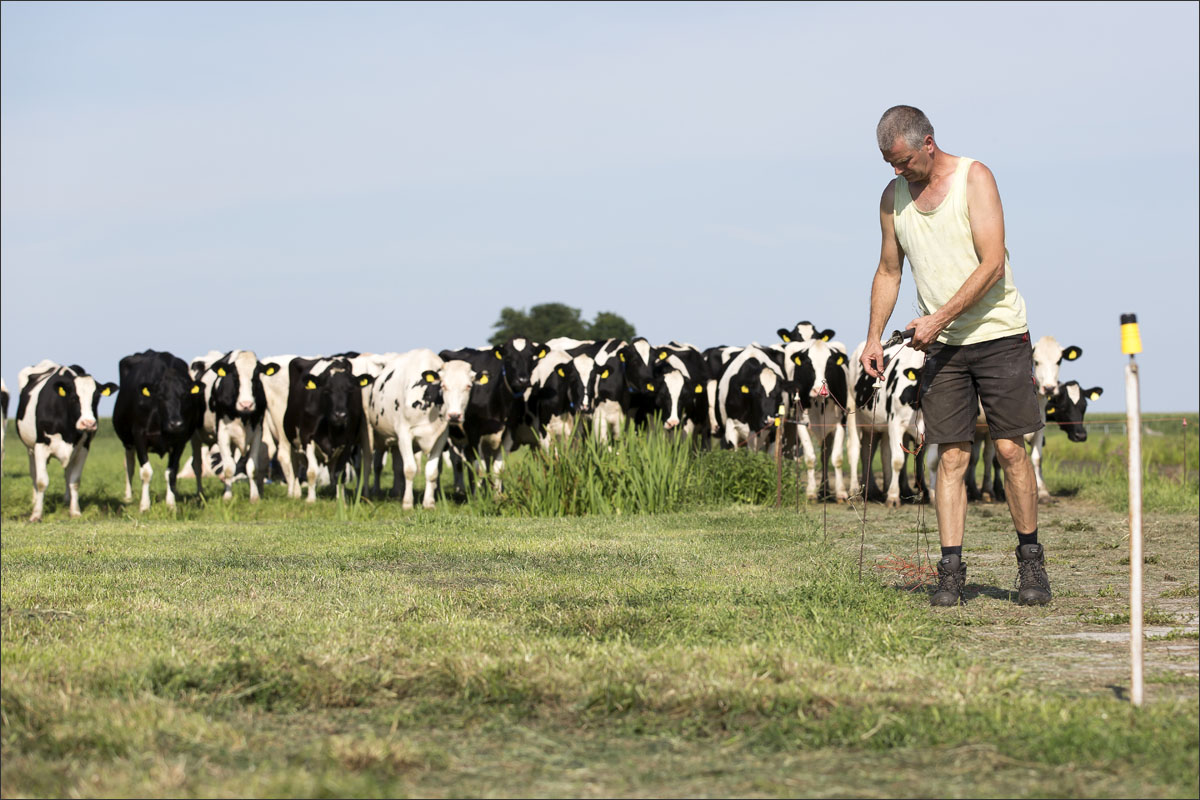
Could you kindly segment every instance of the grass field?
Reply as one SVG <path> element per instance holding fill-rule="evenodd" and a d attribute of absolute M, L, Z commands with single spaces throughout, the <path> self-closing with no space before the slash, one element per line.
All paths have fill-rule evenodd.
<path fill-rule="evenodd" d="M 1197 627 L 1200 543 L 1193 488 L 1161 468 L 1165 501 L 1146 518 L 1147 705 L 1137 712 L 1128 705 L 1127 523 L 1115 497 L 1091 494 L 1117 472 L 1100 436 L 1088 442 L 1105 460 L 1090 481 L 1060 453 L 1046 460 L 1057 502 L 1043 509 L 1041 523 L 1056 600 L 1046 609 L 1015 606 L 1012 525 L 1003 507 L 974 505 L 969 516 L 967 606 L 936 611 L 889 566 L 938 553 L 932 509 L 869 507 L 812 505 L 780 511 L 735 499 L 774 499 L 774 470 L 752 461 L 724 463 L 735 488 L 708 503 L 688 495 L 683 512 L 554 518 L 500 516 L 465 507 L 403 513 L 393 501 L 341 508 L 328 498 L 311 507 L 285 500 L 275 485 L 261 504 L 193 501 L 190 481 L 175 517 L 161 506 L 161 490 L 147 516 L 124 506 L 119 450 L 109 434 L 98 441 L 84 476 L 83 520 L 67 520 L 59 497 L 43 525 L 27 525 L 29 482 L 23 447 L 11 437 L 3 473 L 1 743 L 3 796 L 493 796 L 630 795 L 859 796 L 1196 796 L 1200 766 Z M 720 476 L 703 464 L 694 491 Z M 52 471 L 52 493 L 61 493 L 61 470 Z"/>

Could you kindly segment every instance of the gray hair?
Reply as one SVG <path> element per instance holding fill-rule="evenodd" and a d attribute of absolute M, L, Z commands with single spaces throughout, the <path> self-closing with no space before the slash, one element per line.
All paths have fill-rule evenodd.
<path fill-rule="evenodd" d="M 902 138 L 910 148 L 918 148 L 927 136 L 933 136 L 934 130 L 929 120 L 921 110 L 911 106 L 899 105 L 889 109 L 884 113 L 877 126 L 877 140 L 880 150 L 888 150 L 893 146 L 897 138 Z"/>

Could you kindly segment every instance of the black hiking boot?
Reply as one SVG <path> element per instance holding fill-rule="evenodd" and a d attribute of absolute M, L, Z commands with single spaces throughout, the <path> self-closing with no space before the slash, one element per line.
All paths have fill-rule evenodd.
<path fill-rule="evenodd" d="M 959 555 L 951 554 L 940 559 L 937 566 L 939 580 L 937 589 L 930 599 L 931 605 L 937 607 L 955 606 L 961 603 L 961 593 L 966 579 L 966 568 Z"/>
<path fill-rule="evenodd" d="M 1050 583 L 1044 565 L 1044 550 L 1040 544 L 1019 545 L 1016 551 L 1018 566 L 1018 580 L 1019 586 L 1018 603 L 1022 605 L 1044 605 L 1049 603 L 1051 599 Z"/>

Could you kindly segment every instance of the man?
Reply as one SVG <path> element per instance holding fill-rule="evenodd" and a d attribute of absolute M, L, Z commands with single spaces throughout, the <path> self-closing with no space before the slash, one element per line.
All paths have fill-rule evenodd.
<path fill-rule="evenodd" d="M 896 106 L 885 112 L 877 127 L 878 146 L 897 176 L 885 189 L 879 206 L 883 248 L 872 286 L 869 328 L 861 362 L 866 372 L 878 379 L 885 364 L 880 337 L 895 305 L 905 256 L 912 268 L 922 315 L 905 326 L 913 332 L 910 346 L 927 354 L 919 392 L 928 446 L 937 445 L 939 463 L 936 510 L 943 553 L 938 565 L 939 585 L 930 602 L 936 607 L 959 604 L 967 571 L 961 553 L 967 510 L 965 480 L 980 402 L 1009 485 L 1008 503 L 1018 538 L 1017 554 L 1020 604 L 1047 604 L 1051 596 L 1042 547 L 1038 542 L 1036 481 L 1022 436 L 1044 427 L 1032 377 L 1032 354 L 1023 300 L 1014 285 L 1006 248 L 1002 206 L 994 176 L 981 162 L 944 153 L 935 142 L 933 128 L 923 111 L 909 106 Z"/>

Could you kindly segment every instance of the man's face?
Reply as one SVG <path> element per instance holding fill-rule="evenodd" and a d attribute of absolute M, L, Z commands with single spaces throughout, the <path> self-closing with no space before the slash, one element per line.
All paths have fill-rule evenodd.
<path fill-rule="evenodd" d="M 882 151 L 884 159 L 894 168 L 895 174 L 903 177 L 910 182 L 919 182 L 927 180 L 932 172 L 933 160 L 933 141 L 932 136 L 927 136 L 919 148 L 912 148 L 901 138 L 897 138 L 890 149 Z"/>

